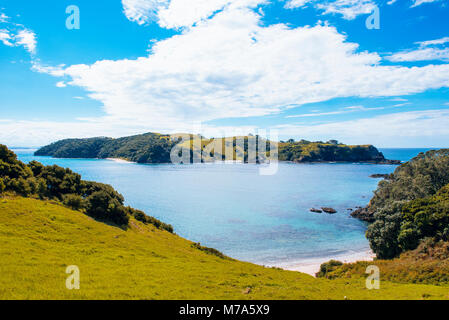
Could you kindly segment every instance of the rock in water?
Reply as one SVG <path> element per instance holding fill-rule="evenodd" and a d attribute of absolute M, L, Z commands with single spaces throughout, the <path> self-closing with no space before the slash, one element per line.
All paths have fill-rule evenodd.
<path fill-rule="evenodd" d="M 335 209 L 327 207 L 322 207 L 321 209 L 325 212 L 329 214 L 334 214 L 338 212 L 335 210 Z"/>
<path fill-rule="evenodd" d="M 313 208 L 311 208 L 310 211 L 316 213 L 322 213 L 323 211 L 319 209 Z"/>

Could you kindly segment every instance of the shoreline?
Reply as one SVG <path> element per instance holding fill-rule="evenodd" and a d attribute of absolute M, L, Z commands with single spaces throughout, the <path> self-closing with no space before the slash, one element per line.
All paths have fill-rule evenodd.
<path fill-rule="evenodd" d="M 320 269 L 321 264 L 327 262 L 331 260 L 335 260 L 340 261 L 344 263 L 353 263 L 359 261 L 373 261 L 376 255 L 370 250 L 366 250 L 361 252 L 353 252 L 332 256 L 316 258 L 307 259 L 296 261 L 278 263 L 268 266 L 281 268 L 285 270 L 292 271 L 296 271 L 308 274 L 314 276 Z"/>
<path fill-rule="evenodd" d="M 137 163 L 135 162 L 134 162 L 127 160 L 119 158 L 106 158 L 105 160 L 113 161 L 119 163 Z"/>

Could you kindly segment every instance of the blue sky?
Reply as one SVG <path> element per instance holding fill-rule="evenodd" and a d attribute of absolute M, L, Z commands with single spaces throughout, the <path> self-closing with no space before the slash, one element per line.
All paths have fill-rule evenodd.
<path fill-rule="evenodd" d="M 281 139 L 289 138 L 317 140 L 338 139 L 347 143 L 371 143 L 381 147 L 449 147 L 449 5 L 446 0 L 284 0 L 87 0 L 58 1 L 0 0 L 0 142 L 12 146 L 38 146 L 66 137 L 119 136 L 148 132 L 199 132 L 211 136 L 247 133 L 261 128 L 278 132 Z M 66 7 L 76 5 L 80 11 L 80 29 L 70 30 L 66 26 Z M 379 8 L 380 29 L 367 29 L 365 21 Z"/>

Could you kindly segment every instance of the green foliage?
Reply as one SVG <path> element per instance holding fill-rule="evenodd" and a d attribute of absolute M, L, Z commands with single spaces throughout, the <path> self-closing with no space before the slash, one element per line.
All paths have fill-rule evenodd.
<path fill-rule="evenodd" d="M 192 246 L 194 248 L 207 253 L 218 257 L 222 259 L 229 259 L 229 258 L 219 251 L 213 248 L 211 248 L 203 246 L 199 243 L 193 243 Z"/>
<path fill-rule="evenodd" d="M 171 225 L 164 223 L 157 219 L 153 217 L 149 216 L 146 215 L 143 211 L 131 208 L 132 207 L 127 207 L 128 213 L 132 216 L 137 220 L 146 224 L 150 224 L 154 226 L 159 229 L 167 231 L 171 233 L 175 232 L 174 231 L 173 227 Z"/>
<path fill-rule="evenodd" d="M 170 151 L 178 143 L 171 140 L 169 135 L 163 135 L 156 133 L 149 133 L 138 135 L 116 139 L 106 138 L 74 139 L 62 140 L 40 149 L 34 154 L 65 158 L 120 158 L 139 163 L 170 163 Z M 381 153 L 372 145 L 352 146 L 344 145 L 335 140 L 331 140 L 327 142 L 311 142 L 304 140 L 297 142 L 291 139 L 286 142 L 278 143 L 279 150 L 279 160 L 284 161 L 307 162 L 327 162 L 331 161 L 354 162 L 372 162 L 377 163 L 388 162 Z M 196 148 L 193 143 L 195 135 L 190 135 L 190 141 L 188 138 L 184 143 L 184 147 L 191 150 L 191 155 L 201 155 L 203 151 L 203 161 L 206 162 L 225 158 L 224 147 L 226 143 L 226 139 L 215 138 L 209 139 L 202 138 L 201 148 Z M 250 135 L 241 137 L 232 137 L 234 158 L 228 160 L 239 160 L 248 161 L 249 142 L 254 143 L 258 149 L 259 140 L 257 136 Z M 207 150 L 206 146 L 215 142 L 218 150 Z M 236 147 L 236 139 L 243 140 L 244 147 Z M 262 162 L 267 155 L 259 153 L 257 161 Z M 270 142 L 264 139 L 267 144 L 266 150 L 269 154 Z"/>
<path fill-rule="evenodd" d="M 107 221 L 111 221 L 119 225 L 127 225 L 129 221 L 129 217 L 125 208 L 117 199 L 112 197 L 108 192 L 102 191 L 97 191 L 93 193 L 86 199 L 88 203 L 86 213 L 94 218 L 103 220 Z"/>
<path fill-rule="evenodd" d="M 4 191 L 11 191 L 26 197 L 37 197 L 41 199 L 55 199 L 72 209 L 82 211 L 95 218 L 122 226 L 128 225 L 129 216 L 134 216 L 145 223 L 153 225 L 160 229 L 173 233 L 173 227 L 152 217 L 146 216 L 143 212 L 124 206 L 124 197 L 111 186 L 100 183 L 82 180 L 80 175 L 68 169 L 57 166 L 45 166 L 34 160 L 27 165 L 17 160 L 16 155 L 5 146 L 0 145 L 0 193 Z M 88 143 L 92 151 L 99 143 L 89 139 Z M 84 143 L 80 140 L 65 140 L 74 141 L 80 149 Z M 65 155 L 69 148 L 64 148 Z M 102 140 L 112 140 L 104 138 L 98 138 Z M 62 142 L 55 144 L 61 146 Z M 64 154 L 54 153 L 58 155 Z"/>
<path fill-rule="evenodd" d="M 396 257 L 402 252 L 415 249 L 424 238 L 431 237 L 438 239 L 446 239 L 449 234 L 449 207 L 449 187 L 445 186 L 449 183 L 449 149 L 442 149 L 420 154 L 410 161 L 397 168 L 390 179 L 381 181 L 369 205 L 366 209 L 374 221 L 368 228 L 367 237 L 374 252 L 382 259 L 390 259 Z"/>
<path fill-rule="evenodd" d="M 370 145 L 366 146 L 351 146 L 340 144 L 336 140 L 332 140 L 326 143 L 320 142 L 311 142 L 303 140 L 296 142 L 290 140 L 286 143 L 279 143 L 279 160 L 283 161 L 306 162 L 332 162 L 336 161 L 347 162 L 385 162 L 386 160 L 383 155 L 375 147 Z"/>
<path fill-rule="evenodd" d="M 316 277 L 321 278 L 328 278 L 330 273 L 336 269 L 338 267 L 343 265 L 343 263 L 339 261 L 333 260 L 328 261 L 328 262 L 321 264 L 320 269 L 320 270 L 317 274 L 316 272 Z"/>
<path fill-rule="evenodd" d="M 39 149 L 34 155 L 41 156 L 45 155 L 59 158 L 96 158 L 104 144 L 113 139 L 110 138 L 98 137 L 100 138 L 78 139 L 68 139 L 59 141 L 52 144 Z"/>
<path fill-rule="evenodd" d="M 88 204 L 86 200 L 80 196 L 75 194 L 69 194 L 63 196 L 63 204 L 72 209 L 75 210 L 79 211 L 87 209 Z"/>

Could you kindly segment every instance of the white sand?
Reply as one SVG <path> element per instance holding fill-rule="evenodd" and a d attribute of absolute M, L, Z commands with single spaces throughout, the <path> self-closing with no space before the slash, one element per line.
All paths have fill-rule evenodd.
<path fill-rule="evenodd" d="M 276 264 L 272 266 L 281 268 L 285 270 L 297 271 L 315 276 L 315 274 L 319 271 L 321 264 L 330 260 L 337 260 L 346 263 L 352 263 L 358 261 L 373 261 L 375 254 L 371 251 L 366 251 L 364 252 L 356 252 L 342 255 L 338 255 L 329 257 L 318 258 L 293 262 L 283 263 Z"/>
<path fill-rule="evenodd" d="M 122 163 L 133 163 L 133 162 L 122 159 L 116 158 L 106 158 L 106 160 L 115 161 L 113 162 Z"/>

